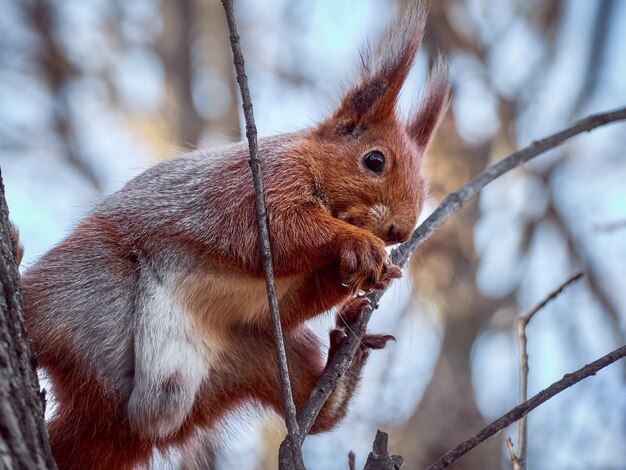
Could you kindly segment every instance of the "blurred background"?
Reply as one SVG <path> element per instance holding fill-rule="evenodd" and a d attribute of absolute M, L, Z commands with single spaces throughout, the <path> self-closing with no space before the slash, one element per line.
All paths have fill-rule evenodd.
<path fill-rule="evenodd" d="M 369 328 L 394 334 L 398 342 L 372 355 L 360 390 L 343 425 L 331 433 L 308 438 L 303 450 L 309 469 L 347 468 L 348 450 L 356 451 L 357 468 L 363 465 L 378 427 L 390 433 L 390 451 L 404 456 L 407 469 L 420 469 L 518 402 L 518 360 L 514 321 L 579 269 L 586 275 L 534 318 L 529 327 L 530 394 L 626 342 L 626 124 L 619 123 L 579 136 L 552 153 L 497 180 L 432 238 L 414 257 L 406 276 L 387 293 Z M 26 266 L 63 238 L 94 204 L 148 166 L 195 146 L 216 146 L 242 138 L 242 119 L 222 6 L 218 0 L 2 0 L 0 4 L 0 161 L 11 217 L 21 230 Z M 428 34 L 400 102 L 404 116 L 419 97 L 432 57 L 439 51 L 450 61 L 454 100 L 426 162 L 432 186 L 428 214 L 443 197 L 504 156 L 593 112 L 604 111 L 626 104 L 626 0 L 440 0 L 431 2 Z M 236 0 L 236 10 L 260 135 L 299 130 L 320 121 L 338 103 L 343 85 L 357 70 L 359 50 L 366 40 L 375 43 L 387 24 L 409 4 L 409 0 L 330 1 Z M 626 452 L 626 363 L 621 361 L 548 402 L 530 415 L 528 462 L 532 469 L 623 469 Z M 216 468 L 276 469 L 276 452 L 284 427 L 276 417 L 251 408 L 237 413 L 207 438 L 207 456 Z M 503 438 L 518 431 L 513 426 L 464 457 L 454 469 L 511 468 Z M 154 468 L 176 468 L 182 463 L 179 454 L 155 457 Z M 324 337 L 332 321 L 324 318 L 314 324 Z"/>

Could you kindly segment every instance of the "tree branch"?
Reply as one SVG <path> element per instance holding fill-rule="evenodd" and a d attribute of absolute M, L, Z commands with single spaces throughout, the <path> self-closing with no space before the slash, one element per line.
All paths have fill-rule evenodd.
<path fill-rule="evenodd" d="M 355 453 L 352 451 L 351 450 L 348 454 L 348 469 L 351 470 L 356 470 L 355 461 Z"/>
<path fill-rule="evenodd" d="M 407 263 L 414 251 L 421 247 L 429 237 L 468 202 L 472 199 L 488 184 L 505 173 L 525 163 L 576 135 L 609 123 L 626 119 L 626 106 L 613 111 L 592 115 L 553 135 L 534 142 L 530 145 L 512 154 L 503 160 L 489 167 L 474 179 L 455 192 L 447 196 L 437 209 L 415 230 L 410 240 L 401 245 L 392 252 L 391 257 L 393 263 L 402 267 Z M 308 399 L 298 413 L 298 424 L 300 428 L 300 443 L 304 440 L 322 406 L 336 385 L 338 380 L 348 367 L 359 345 L 359 339 L 365 332 L 372 313 L 384 292 L 373 292 L 368 295 L 373 308 L 364 308 L 361 318 L 349 326 L 356 334 L 348 336 L 332 359 L 330 364 L 311 392 Z"/>
<path fill-rule="evenodd" d="M 440 470 L 446 468 L 461 457 L 487 439 L 529 413 L 531 411 L 561 392 L 588 377 L 594 375 L 600 370 L 626 356 L 626 346 L 623 346 L 574 372 L 567 374 L 561 379 L 535 395 L 527 401 L 517 406 L 447 453 L 427 468 L 427 470 Z"/>
<path fill-rule="evenodd" d="M 267 215 L 264 199 L 264 195 L 257 141 L 257 132 L 254 120 L 252 102 L 249 90 L 247 77 L 245 73 L 244 60 L 233 10 L 233 0 L 222 0 L 230 34 L 230 41 L 233 54 L 233 58 L 242 99 L 242 104 L 246 125 L 246 135 L 248 142 L 250 157 L 250 165 L 254 180 L 255 198 L 255 209 L 261 245 L 261 259 L 265 277 L 269 308 L 271 314 L 280 382 L 289 440 L 291 444 L 291 462 L 281 462 L 281 468 L 304 469 L 300 446 L 298 424 L 296 418 L 296 411 L 291 388 L 287 361 L 275 287 Z"/>
<path fill-rule="evenodd" d="M 512 438 L 508 435 L 506 439 L 506 444 L 507 448 L 509 451 L 511 461 L 513 465 L 513 469 L 516 470 L 520 470 L 521 464 L 520 458 L 516 455 L 513 445 Z"/>
<path fill-rule="evenodd" d="M 489 167 L 477 177 L 454 193 L 447 196 L 439 207 L 431 215 L 413 234 L 410 240 L 399 246 L 393 255 L 396 264 L 403 265 L 407 262 L 413 252 L 423 245 L 430 235 L 445 223 L 452 215 L 460 210 L 464 204 L 472 199 L 488 184 L 505 173 L 527 162 L 545 152 L 558 146 L 575 135 L 592 130 L 609 123 L 626 119 L 626 106 L 609 112 L 592 115 L 581 120 L 569 127 L 557 133 L 534 142 L 530 145 L 512 154 L 503 160 Z"/>

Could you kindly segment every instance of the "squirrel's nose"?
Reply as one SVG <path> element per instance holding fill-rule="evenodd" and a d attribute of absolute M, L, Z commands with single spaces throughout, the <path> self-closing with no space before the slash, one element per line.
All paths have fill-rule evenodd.
<path fill-rule="evenodd" d="M 387 234 L 384 241 L 391 244 L 401 243 L 407 240 L 410 236 L 411 232 L 391 223 L 387 230 Z"/>

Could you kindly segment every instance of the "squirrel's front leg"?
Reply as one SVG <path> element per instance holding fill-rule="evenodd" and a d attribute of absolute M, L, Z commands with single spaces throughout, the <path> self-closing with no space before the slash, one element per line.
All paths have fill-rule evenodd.
<path fill-rule="evenodd" d="M 372 233 L 334 217 L 321 207 L 301 208 L 298 212 L 280 213 L 270 219 L 270 231 L 272 235 L 272 251 L 276 274 L 281 275 L 312 273 L 334 263 L 338 267 L 341 282 L 353 292 L 360 290 L 366 291 L 385 288 L 391 279 L 401 277 L 400 269 L 391 264 L 386 251 L 384 242 Z"/>

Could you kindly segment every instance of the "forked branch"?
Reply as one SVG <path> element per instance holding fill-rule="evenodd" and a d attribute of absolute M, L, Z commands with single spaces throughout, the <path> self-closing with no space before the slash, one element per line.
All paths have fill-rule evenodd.
<path fill-rule="evenodd" d="M 527 401 L 527 397 L 529 366 L 529 362 L 527 350 L 527 338 L 526 329 L 531 319 L 549 303 L 561 294 L 568 286 L 581 279 L 584 274 L 579 272 L 569 278 L 556 289 L 549 294 L 527 314 L 519 316 L 517 322 L 517 331 L 520 361 L 520 403 Z M 509 436 L 506 442 L 511 458 L 514 470 L 525 470 L 526 466 L 527 432 L 526 417 L 520 418 L 518 437 L 518 448 L 517 455 L 514 449 L 512 440 Z"/>
<path fill-rule="evenodd" d="M 530 399 L 514 408 L 507 413 L 490 424 L 448 452 L 427 468 L 427 470 L 440 470 L 446 468 L 468 452 L 495 434 L 521 418 L 539 406 L 559 393 L 586 378 L 596 374 L 600 370 L 626 356 L 626 346 L 623 346 L 572 373 L 567 374 L 561 379 L 535 395 Z"/>

